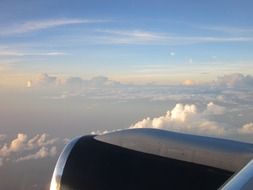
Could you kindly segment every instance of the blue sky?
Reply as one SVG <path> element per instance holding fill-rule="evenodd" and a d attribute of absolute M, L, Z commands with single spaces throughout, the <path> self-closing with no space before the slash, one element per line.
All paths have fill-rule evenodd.
<path fill-rule="evenodd" d="M 242 1 L 231 0 L 215 1 L 146 1 L 142 0 L 136 1 L 115 1 L 111 0 L 105 1 L 98 0 L 86 1 L 19 1 L 7 0 L 2 2 L 0 9 L 0 57 L 2 77 L 4 82 L 10 76 L 18 78 L 22 81 L 21 76 L 26 80 L 33 75 L 40 73 L 48 73 L 58 75 L 72 76 L 74 75 L 86 78 L 101 75 L 105 75 L 124 82 L 150 82 L 154 81 L 158 83 L 178 83 L 186 79 L 192 79 L 201 82 L 213 79 L 219 75 L 240 72 L 246 74 L 252 74 L 253 27 L 252 2 L 248 0 Z M 200 73 L 209 73 L 208 78 Z"/>

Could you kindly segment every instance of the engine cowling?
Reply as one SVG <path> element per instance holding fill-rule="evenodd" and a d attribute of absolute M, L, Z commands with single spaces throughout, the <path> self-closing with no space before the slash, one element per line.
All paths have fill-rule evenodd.
<path fill-rule="evenodd" d="M 147 190 L 151 189 L 155 190 L 166 189 L 217 189 L 238 170 L 248 163 L 253 156 L 251 144 L 243 143 L 221 139 L 182 134 L 160 130 L 150 129 L 130 129 L 97 136 L 85 136 L 74 139 L 65 147 L 57 162 L 51 182 L 50 190 L 67 190 L 71 189 L 98 190 Z M 235 159 L 235 153 L 240 154 L 240 158 Z"/>

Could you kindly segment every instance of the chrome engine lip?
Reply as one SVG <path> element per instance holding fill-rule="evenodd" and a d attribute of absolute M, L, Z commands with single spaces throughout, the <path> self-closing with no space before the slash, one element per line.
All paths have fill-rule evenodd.
<path fill-rule="evenodd" d="M 251 160 L 246 166 L 233 176 L 232 177 L 224 186 L 219 189 L 222 190 L 238 190 L 236 189 L 244 190 L 248 190 L 252 189 L 253 181 L 253 160 Z"/>
<path fill-rule="evenodd" d="M 77 137 L 71 140 L 64 148 L 57 161 L 53 174 L 51 181 L 50 188 L 50 190 L 60 190 L 61 188 L 61 180 L 66 163 L 71 152 L 73 148 L 81 137 L 82 136 L 78 137 Z"/>

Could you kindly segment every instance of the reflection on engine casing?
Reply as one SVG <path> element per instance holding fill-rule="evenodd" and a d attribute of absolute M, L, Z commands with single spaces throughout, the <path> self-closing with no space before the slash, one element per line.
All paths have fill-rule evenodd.
<path fill-rule="evenodd" d="M 241 143 L 220 139 L 175 133 L 160 130 L 148 129 L 132 129 L 99 136 L 86 136 L 77 138 L 71 141 L 64 149 L 58 160 L 51 183 L 50 190 L 67 190 L 71 189 L 98 190 L 142 190 L 187 189 L 218 189 L 226 180 L 232 176 L 236 167 L 242 167 L 249 158 L 253 154 L 246 154 L 250 145 L 246 143 Z M 245 154 L 241 160 L 237 160 L 242 166 L 233 164 L 233 160 L 223 160 L 217 162 L 217 155 L 225 158 L 236 151 Z M 213 153 L 216 157 L 210 157 Z M 227 168 L 231 165 L 230 170 Z"/>

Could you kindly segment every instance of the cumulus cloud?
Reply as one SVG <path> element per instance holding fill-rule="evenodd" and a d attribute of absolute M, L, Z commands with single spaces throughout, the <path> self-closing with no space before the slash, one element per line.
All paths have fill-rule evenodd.
<path fill-rule="evenodd" d="M 18 162 L 28 160 L 36 159 L 40 159 L 50 156 L 55 156 L 57 152 L 57 150 L 55 146 L 53 146 L 53 147 L 49 149 L 49 148 L 43 146 L 43 147 L 40 148 L 39 151 L 35 152 L 37 153 L 32 154 L 22 157 L 18 158 L 16 161 Z"/>
<path fill-rule="evenodd" d="M 226 75 L 223 76 L 218 78 L 215 82 L 215 84 L 223 86 L 230 88 L 241 87 L 253 87 L 253 77 L 250 75 L 244 75 L 240 73 L 235 73 Z"/>
<path fill-rule="evenodd" d="M 122 85 L 119 82 L 111 80 L 108 78 L 104 76 L 99 76 L 91 78 L 86 80 L 79 77 L 67 77 L 67 78 L 52 76 L 46 73 L 41 73 L 36 76 L 35 79 L 27 81 L 27 87 L 38 86 L 44 86 L 49 87 L 49 86 L 68 87 L 77 87 L 77 89 L 80 89 L 82 87 L 96 87 L 94 88 L 100 87 L 98 88 L 105 87 L 114 87 Z"/>
<path fill-rule="evenodd" d="M 115 82 L 108 79 L 107 77 L 103 76 L 98 76 L 93 78 L 89 81 L 92 86 L 109 86 L 115 84 Z"/>
<path fill-rule="evenodd" d="M 1 148 L 1 144 L 0 147 L 0 156 L 2 165 L 4 161 L 13 159 L 19 155 L 23 155 L 23 156 L 16 159 L 17 161 L 21 161 L 25 160 L 34 159 L 44 158 L 50 156 L 55 156 L 57 153 L 57 149 L 55 145 L 59 142 L 59 138 L 50 138 L 48 134 L 39 134 L 29 139 L 27 134 L 19 133 L 16 138 L 11 141 L 10 143 L 5 143 Z M 36 152 L 31 154 L 31 152 L 34 152 L 35 150 Z M 64 141 L 63 139 L 62 144 Z"/>
<path fill-rule="evenodd" d="M 158 117 L 152 119 L 148 117 L 130 126 L 130 128 L 156 128 L 184 132 L 201 134 L 212 135 L 220 135 L 224 134 L 225 128 L 218 123 L 213 121 L 210 121 L 206 115 L 205 111 L 201 112 L 198 111 L 197 106 L 193 104 L 191 105 L 176 104 L 176 105 L 173 109 L 168 111 L 165 115 Z"/>
<path fill-rule="evenodd" d="M 50 76 L 46 73 L 42 73 L 38 75 L 35 81 L 37 83 L 41 85 L 53 84 L 56 83 L 57 79 L 57 77 Z"/>
<path fill-rule="evenodd" d="M 39 147 L 50 145 L 54 144 L 58 139 L 57 138 L 49 139 L 49 135 L 45 133 L 41 135 L 37 135 L 30 139 L 27 143 L 27 149 L 33 149 Z"/>
<path fill-rule="evenodd" d="M 24 144 L 27 140 L 27 135 L 25 134 L 19 133 L 21 134 L 18 134 L 17 138 L 12 141 L 10 145 L 9 149 L 14 152 L 19 151 L 19 150 L 24 148 L 25 146 L 25 144 Z"/>
<path fill-rule="evenodd" d="M 169 115 L 172 121 L 178 121 L 185 122 L 185 120 L 194 115 L 196 115 L 197 111 L 197 107 L 196 106 L 192 104 L 193 105 L 186 105 L 178 104 L 170 111 L 172 112 L 167 112 L 167 116 Z"/>
<path fill-rule="evenodd" d="M 221 115 L 225 113 L 225 107 L 218 105 L 217 105 L 212 102 L 208 103 L 207 106 L 206 113 L 216 115 Z"/>
<path fill-rule="evenodd" d="M 192 80 L 189 79 L 185 80 L 181 83 L 186 86 L 190 86 L 195 85 L 195 82 Z"/>
<path fill-rule="evenodd" d="M 79 77 L 70 77 L 64 80 L 60 80 L 61 82 L 59 83 L 63 85 L 74 86 L 81 87 L 86 81 Z"/>
<path fill-rule="evenodd" d="M 22 133 L 19 133 L 15 139 L 11 141 L 12 142 L 8 145 L 6 142 L 4 145 L 0 150 L 0 156 L 7 156 L 15 152 L 20 152 L 24 150 L 31 150 L 40 147 L 54 144 L 57 140 L 56 138 L 50 139 L 49 140 L 49 135 L 45 134 L 45 133 L 41 135 L 37 135 L 32 138 L 29 141 L 27 135 Z"/>
<path fill-rule="evenodd" d="M 26 84 L 26 87 L 31 88 L 29 87 L 39 86 L 43 86 L 47 87 L 51 85 L 56 85 L 58 80 L 57 81 L 57 77 L 48 75 L 47 73 L 41 73 L 37 75 L 36 76 L 33 80 L 28 80 Z"/>
<path fill-rule="evenodd" d="M 152 128 L 168 130 L 179 132 L 204 135 L 212 136 L 216 136 L 227 135 L 230 131 L 224 123 L 217 122 L 210 119 L 209 116 L 219 114 L 225 113 L 222 107 L 211 102 L 207 104 L 206 109 L 200 111 L 195 104 L 183 104 L 179 103 L 175 105 L 173 109 L 167 111 L 164 115 L 157 117 L 152 118 L 148 117 L 141 120 L 131 125 L 129 128 Z M 95 135 L 102 135 L 111 132 L 117 131 L 122 129 L 119 129 L 111 131 L 106 130 L 104 131 L 94 131 L 90 134 Z"/>
<path fill-rule="evenodd" d="M 242 127 L 238 129 L 238 132 L 241 134 L 249 134 L 253 135 L 253 123 L 252 122 L 247 124 L 246 124 L 242 126 Z"/>
<path fill-rule="evenodd" d="M 0 156 L 1 156 L 5 157 L 10 155 L 10 154 L 14 152 L 18 152 L 24 150 L 25 148 L 25 144 L 27 140 L 27 135 L 21 133 L 17 135 L 17 138 L 16 138 L 11 142 L 9 146 L 7 144 L 3 144 L 5 145 L 0 149 Z"/>

